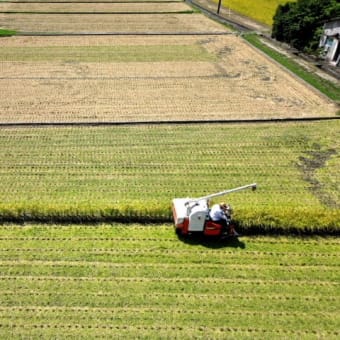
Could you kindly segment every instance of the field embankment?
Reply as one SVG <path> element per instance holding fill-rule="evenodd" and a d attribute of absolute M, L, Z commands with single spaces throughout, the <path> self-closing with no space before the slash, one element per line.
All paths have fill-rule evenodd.
<path fill-rule="evenodd" d="M 340 307 L 338 274 L 340 240 L 332 238 L 244 238 L 230 242 L 211 243 L 201 240 L 181 241 L 177 239 L 171 226 L 108 225 L 90 226 L 57 226 L 31 225 L 21 226 L 5 225 L 0 228 L 0 287 L 1 295 L 0 318 L 0 335 L 4 338 L 38 338 L 70 337 L 91 339 L 100 337 L 149 339 L 170 338 L 190 339 L 195 338 L 207 338 L 222 339 L 233 337 L 245 339 L 300 338 L 317 339 L 321 338 L 338 339 L 340 318 L 338 311 Z"/>
<path fill-rule="evenodd" d="M 0 167 L 0 215 L 2 221 L 21 221 L 98 222 L 108 220 L 116 220 L 148 222 L 153 221 L 171 221 L 171 200 L 176 197 L 196 197 L 257 181 L 259 188 L 255 193 L 237 193 L 225 198 L 235 207 L 235 218 L 244 232 L 260 231 L 264 232 L 339 233 L 339 143 L 336 137 L 339 133 L 340 121 L 329 120 L 316 122 L 244 124 L 223 124 L 151 125 L 92 127 L 41 127 L 0 128 L 0 154 L 2 161 Z"/>

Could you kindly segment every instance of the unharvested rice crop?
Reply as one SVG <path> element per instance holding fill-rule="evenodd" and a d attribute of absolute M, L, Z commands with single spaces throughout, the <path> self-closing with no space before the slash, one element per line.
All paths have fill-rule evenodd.
<path fill-rule="evenodd" d="M 115 13 L 164 13 L 189 12 L 193 9 L 183 2 L 155 3 L 148 2 L 142 3 L 134 2 L 136 3 L 125 3 L 121 2 L 117 3 L 75 3 L 71 2 L 67 3 L 40 3 L 36 2 L 32 3 L 18 3 L 0 2 L 0 12 L 13 13 L 17 12 L 36 13 Z"/>
<path fill-rule="evenodd" d="M 87 122 L 164 121 L 250 119 L 332 116 L 336 113 L 337 107 L 249 46 L 239 37 L 231 35 L 202 37 L 187 36 L 99 37 L 24 37 L 4 38 L 0 41 L 3 47 L 0 51 L 1 85 L 0 102 L 2 113 L 0 119 L 1 123 L 30 122 Z"/>
<path fill-rule="evenodd" d="M 172 125 L 155 125 L 100 127 L 16 128 L 0 128 L 0 215 L 3 220 L 11 221 L 34 220 L 85 221 L 110 219 L 151 221 L 156 220 L 171 221 L 171 200 L 176 197 L 197 197 L 257 181 L 260 189 L 256 192 L 238 193 L 225 198 L 235 207 L 235 217 L 245 230 L 260 226 L 265 230 L 311 230 L 334 232 L 340 229 L 339 221 L 340 187 L 338 172 L 339 166 L 339 120 L 312 123 L 242 124 L 221 125 L 216 124 Z"/>
<path fill-rule="evenodd" d="M 62 226 L 31 225 L 21 226 L 5 225 L 0 227 L 0 289 L 1 293 L 0 312 L 0 335 L 2 339 L 25 338 L 68 338 L 193 339 L 255 339 L 291 338 L 320 339 L 338 339 L 340 322 L 339 275 L 340 240 L 333 238 L 245 238 L 229 242 L 181 241 L 175 235 L 170 225 L 147 226 L 133 225 Z"/>
<path fill-rule="evenodd" d="M 271 26 L 273 21 L 273 17 L 276 11 L 278 5 L 287 3 L 287 0 L 255 0 L 257 1 L 249 0 L 223 0 L 222 5 L 227 8 L 234 10 L 246 16 L 254 19 L 260 22 Z M 228 15 L 228 10 L 222 10 L 221 13 L 223 12 L 224 15 Z M 217 4 L 218 0 L 213 1 Z M 291 0 L 290 2 L 295 2 L 295 0 Z"/>

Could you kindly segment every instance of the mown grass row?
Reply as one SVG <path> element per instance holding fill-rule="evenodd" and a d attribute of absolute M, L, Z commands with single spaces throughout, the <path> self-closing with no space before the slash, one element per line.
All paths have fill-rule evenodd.
<path fill-rule="evenodd" d="M 197 197 L 253 182 L 258 182 L 259 191 L 238 193 L 222 198 L 234 206 L 235 218 L 243 232 L 276 231 L 284 232 L 335 233 L 339 232 L 339 183 L 337 172 L 339 166 L 337 134 L 340 126 L 338 121 L 319 122 L 248 125 L 237 124 L 225 125 L 204 124 L 198 125 L 90 127 L 28 128 L 1 128 L 0 133 L 1 146 L 0 185 L 1 191 L 0 220 L 18 222 L 32 221 L 49 222 L 92 222 L 111 221 L 168 222 L 172 220 L 171 201 L 177 197 Z"/>
<path fill-rule="evenodd" d="M 338 335 L 339 316 L 337 312 L 340 304 L 338 290 L 339 240 L 335 238 L 245 237 L 239 240 L 220 241 L 194 238 L 181 241 L 177 238 L 171 225 L 142 226 L 138 225 L 99 225 L 95 226 L 59 225 L 5 225 L 0 228 L 0 290 L 2 298 L 0 304 L 0 336 L 13 338 L 43 336 L 41 337 L 69 336 L 94 338 L 100 336 L 125 336 L 154 339 L 175 336 L 185 339 L 194 337 L 215 338 L 261 336 L 266 339 L 275 336 L 302 336 L 310 338 L 326 337 L 334 340 Z"/>

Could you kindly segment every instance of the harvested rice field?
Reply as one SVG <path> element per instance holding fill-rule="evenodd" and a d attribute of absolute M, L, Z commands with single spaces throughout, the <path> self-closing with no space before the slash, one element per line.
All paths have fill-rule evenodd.
<path fill-rule="evenodd" d="M 0 12 L 13 13 L 17 13 L 21 12 L 26 13 L 98 13 L 155 13 L 188 12 L 192 12 L 192 8 L 187 5 L 183 2 L 149 2 L 141 3 L 136 2 L 132 3 L 125 2 L 107 3 L 91 3 L 87 2 L 81 3 L 55 3 L 51 2 L 41 3 L 37 2 L 27 3 L 22 3 L 0 2 Z"/>
<path fill-rule="evenodd" d="M 221 25 L 200 14 L 106 14 L 85 14 L 81 15 L 77 14 L 47 14 L 42 16 L 42 14 L 0 14 L 0 25 L 9 29 L 13 29 L 26 34 L 81 34 L 100 34 L 133 34 L 140 34 L 144 33 L 153 34 L 159 34 L 164 33 L 168 34 L 183 33 L 209 33 L 226 32 L 226 29 Z"/>
<path fill-rule="evenodd" d="M 233 34 L 224 35 L 192 36 L 55 36 L 1 38 L 0 61 L 0 87 L 1 123 L 46 122 L 126 122 L 249 119 L 334 116 L 337 110 L 336 106 L 248 45 L 240 37 Z"/>

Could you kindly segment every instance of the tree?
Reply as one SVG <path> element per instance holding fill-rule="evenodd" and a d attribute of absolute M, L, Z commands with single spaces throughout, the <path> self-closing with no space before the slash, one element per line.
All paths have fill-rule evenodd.
<path fill-rule="evenodd" d="M 298 0 L 295 2 L 289 2 L 283 5 L 279 5 L 273 18 L 273 22 L 272 37 L 276 39 L 287 43 L 299 50 L 304 51 L 314 51 L 318 48 L 318 44 L 320 37 L 319 33 L 324 23 L 329 20 L 340 16 L 340 5 L 339 0 Z"/>

